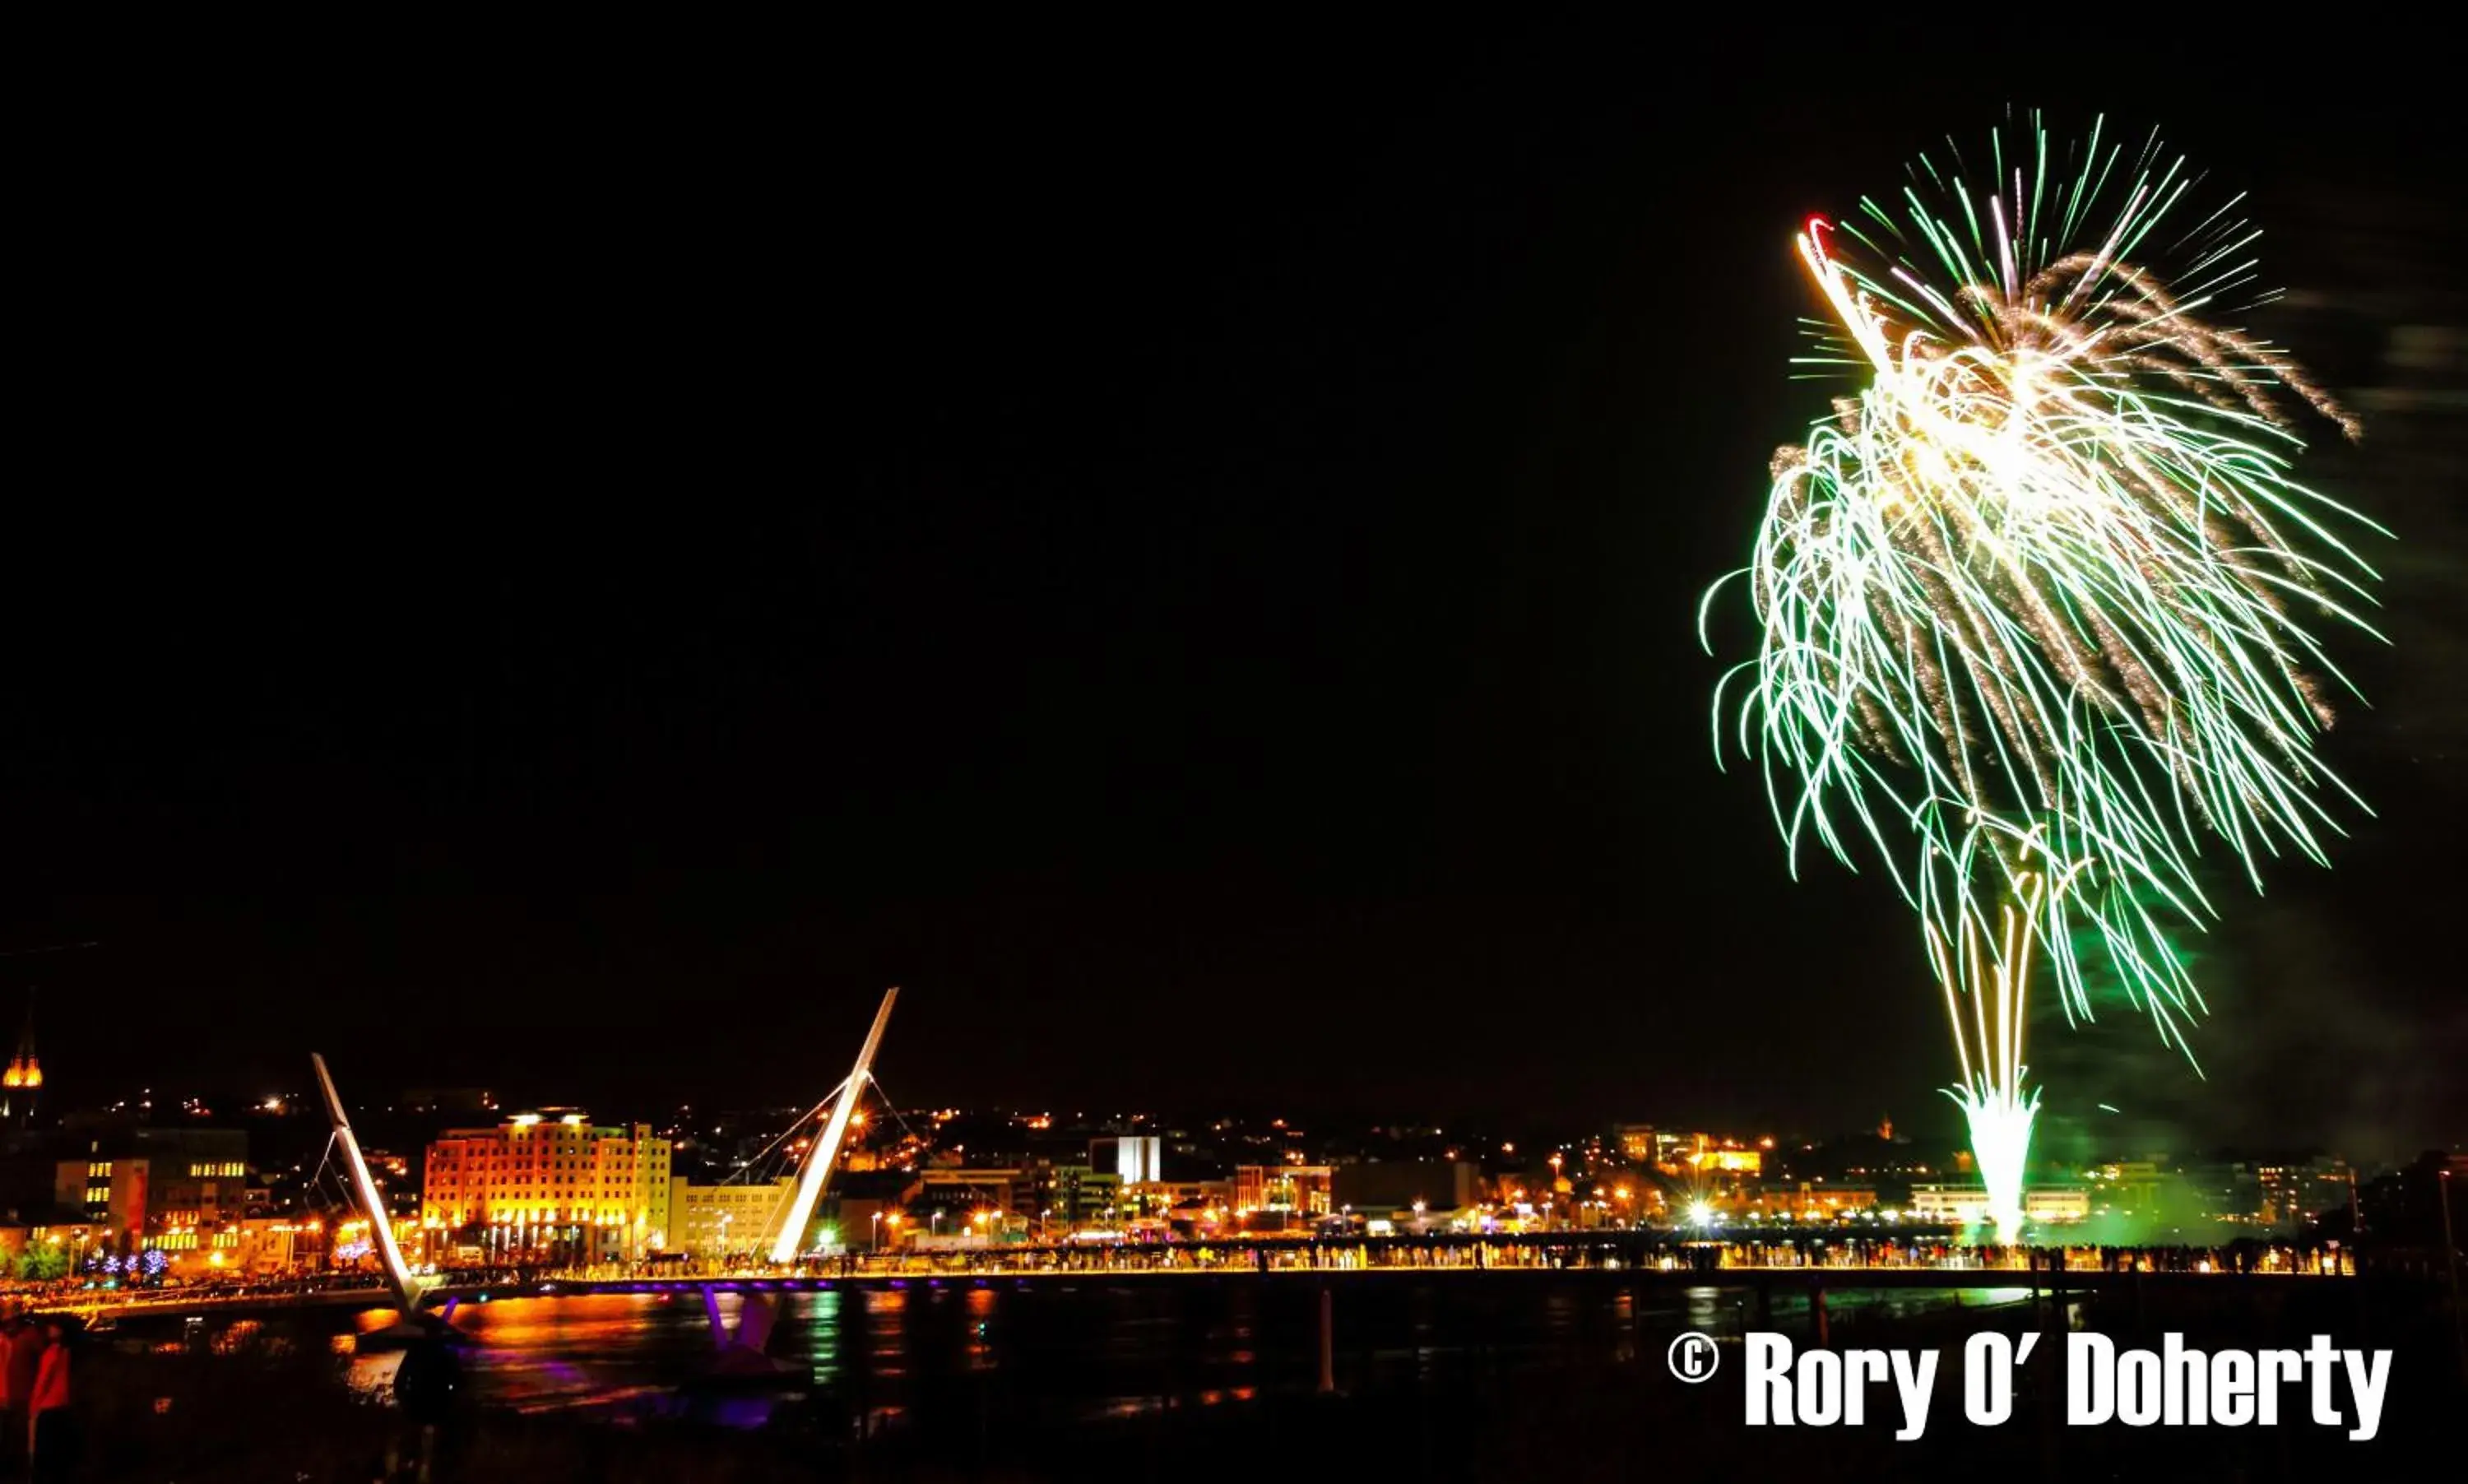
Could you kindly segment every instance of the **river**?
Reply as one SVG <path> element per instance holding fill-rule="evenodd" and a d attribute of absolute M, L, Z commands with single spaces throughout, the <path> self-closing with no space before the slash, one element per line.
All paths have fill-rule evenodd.
<path fill-rule="evenodd" d="M 526 1412 L 686 1413 L 734 1426 L 761 1426 L 778 1402 L 827 1397 L 876 1426 L 895 1425 L 952 1382 L 972 1379 L 1034 1390 L 1047 1408 L 1083 1420 L 1181 1404 L 1208 1405 L 1317 1387 L 1319 1356 L 1316 1285 L 1174 1278 L 919 1280 L 904 1287 L 785 1294 L 767 1352 L 789 1368 L 791 1381 L 777 1393 L 714 1395 L 699 1384 L 716 1348 L 701 1303 L 693 1293 L 521 1298 L 462 1305 L 454 1323 L 470 1342 L 460 1354 L 474 1402 Z M 1339 1286 L 1332 1309 L 1331 1380 L 1352 1395 L 1419 1389 L 1468 1375 L 1656 1355 L 1682 1329 L 1734 1335 L 1750 1320 L 1751 1296 L 1741 1288 L 1636 1288 L 1598 1275 L 1400 1276 Z M 1832 1293 L 1829 1313 L 1838 1325 L 1997 1307 L 2024 1298 L 2022 1289 Z M 374 1391 L 388 1384 L 400 1357 L 378 1352 L 353 1360 L 354 1385 Z M 1773 1325 L 1803 1330 L 1811 1324 L 1804 1298 L 1777 1298 Z M 743 1298 L 721 1296 L 722 1320 L 734 1325 Z M 362 1316 L 362 1328 L 377 1329 L 396 1317 L 384 1310 Z"/>

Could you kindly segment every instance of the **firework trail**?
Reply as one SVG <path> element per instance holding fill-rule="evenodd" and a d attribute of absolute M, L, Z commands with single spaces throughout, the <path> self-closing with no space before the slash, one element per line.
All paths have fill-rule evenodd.
<path fill-rule="evenodd" d="M 2291 851 L 2326 864 L 2319 838 L 2340 829 L 2323 795 L 2356 796 L 2313 756 L 2313 739 L 2332 721 L 2327 691 L 2347 687 L 2315 635 L 2322 627 L 2363 627 L 2372 572 L 2338 533 L 2380 528 L 2291 479 L 2303 417 L 2356 434 L 2355 422 L 2272 347 L 2214 322 L 2228 296 L 2251 293 L 2255 234 L 2227 206 L 2198 214 L 2184 161 L 2090 138 L 2056 160 L 2036 116 L 2022 152 L 1993 137 L 1986 160 L 1922 156 L 1893 208 L 1866 198 L 1849 220 L 1810 222 L 1796 247 L 1833 316 L 1806 363 L 1864 377 L 1864 387 L 1775 461 L 1770 504 L 1745 578 L 1762 632 L 1761 651 L 1716 688 L 1716 740 L 1758 760 L 1794 865 L 1810 838 L 1849 864 L 1863 838 L 1915 907 L 1955 1039 L 1963 1106 L 2001 1241 L 2014 1240 L 2037 1089 L 2027 1087 L 2022 1032 L 2032 961 L 2044 949 L 2068 1020 L 2091 1015 L 2085 958 L 2098 958 L 2171 1045 L 2205 1008 L 2168 936 L 2217 915 L 2195 879 L 2204 841 L 2224 842 L 2259 890 L 2262 861 Z"/>

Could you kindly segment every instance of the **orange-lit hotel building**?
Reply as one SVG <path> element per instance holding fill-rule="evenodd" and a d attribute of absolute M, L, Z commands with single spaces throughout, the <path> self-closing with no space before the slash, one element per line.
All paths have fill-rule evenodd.
<path fill-rule="evenodd" d="M 585 1262 L 637 1259 L 667 1245 L 671 1192 L 671 1145 L 646 1125 L 597 1127 L 577 1111 L 519 1114 L 493 1128 L 451 1130 L 426 1149 L 421 1221 L 433 1256 L 444 1257 L 444 1248 L 476 1249 L 491 1259 Z"/>

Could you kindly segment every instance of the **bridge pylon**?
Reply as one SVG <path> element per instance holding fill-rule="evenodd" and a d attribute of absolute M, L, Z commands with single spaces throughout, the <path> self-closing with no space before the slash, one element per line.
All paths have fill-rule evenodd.
<path fill-rule="evenodd" d="M 373 1242 L 406 1319 L 412 1318 L 420 1306 L 422 1286 L 403 1260 L 395 1238 L 391 1219 L 360 1150 L 332 1078 L 321 1055 L 312 1053 L 311 1059 L 335 1138 L 344 1152 L 354 1195 L 371 1226 Z"/>
<path fill-rule="evenodd" d="M 870 1070 L 900 991 L 897 986 L 887 989 L 853 1069 L 833 1108 L 821 1137 L 809 1155 L 769 1252 L 770 1262 L 783 1266 L 793 1264 L 802 1251 L 805 1236 L 829 1177 L 834 1168 L 849 1124 L 870 1077 Z"/>

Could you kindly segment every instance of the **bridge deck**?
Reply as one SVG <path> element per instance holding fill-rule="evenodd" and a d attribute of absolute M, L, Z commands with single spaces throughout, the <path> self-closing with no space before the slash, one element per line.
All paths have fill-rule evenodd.
<path fill-rule="evenodd" d="M 670 1277 L 541 1278 L 522 1282 L 449 1283 L 423 1293 L 423 1307 L 433 1311 L 446 1303 L 629 1294 L 699 1294 L 703 1291 L 798 1293 L 891 1289 L 1049 1288 L 1199 1281 L 1346 1285 L 1389 1283 L 1414 1279 L 1585 1279 L 1660 1289 L 1710 1288 L 1843 1290 L 2064 1289 L 2070 1291 L 2239 1288 L 2274 1290 L 2336 1282 L 2345 1274 L 1979 1267 L 1739 1265 L 1696 1268 L 1648 1265 L 1491 1266 L 1463 1265 L 1123 1267 L 939 1271 L 868 1271 L 824 1274 L 716 1274 Z M 396 1307 L 392 1294 L 379 1285 L 283 1293 L 173 1291 L 96 1303 L 60 1305 L 98 1317 L 253 1313 L 306 1309 L 382 1310 Z"/>

